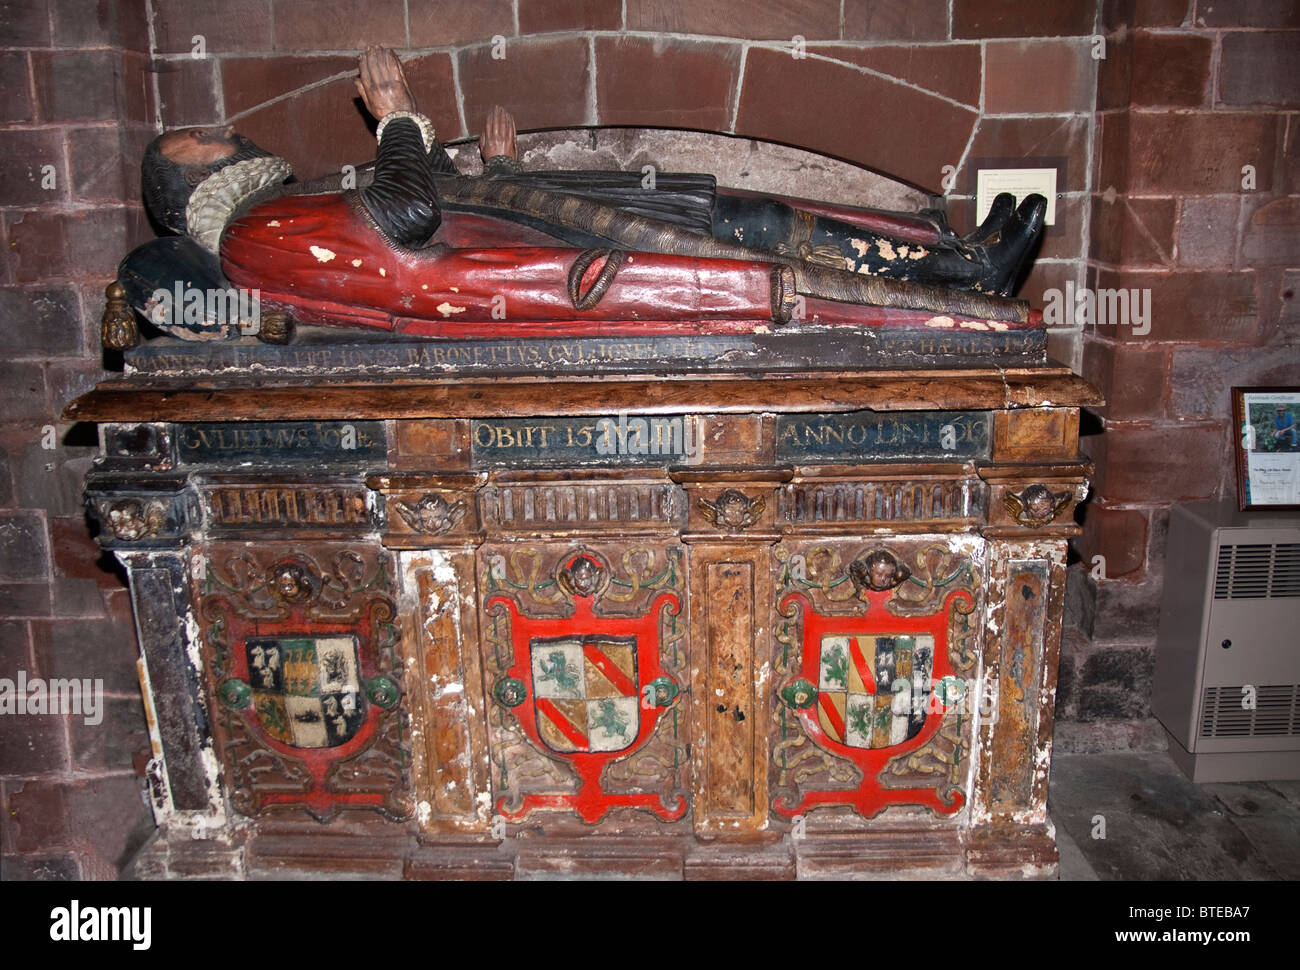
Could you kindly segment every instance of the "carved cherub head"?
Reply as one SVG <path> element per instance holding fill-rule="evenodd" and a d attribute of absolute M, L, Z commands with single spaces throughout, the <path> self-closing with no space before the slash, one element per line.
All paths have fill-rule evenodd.
<path fill-rule="evenodd" d="M 888 550 L 878 549 L 852 562 L 849 568 L 850 579 L 858 590 L 868 589 L 878 592 L 894 588 L 906 580 L 911 574 L 909 569 L 901 563 Z"/>
<path fill-rule="evenodd" d="M 562 592 L 572 597 L 595 597 L 601 595 L 610 582 L 610 576 L 606 567 L 591 554 L 581 553 L 571 560 L 567 566 L 562 565 L 555 578 Z"/>
<path fill-rule="evenodd" d="M 393 505 L 407 525 L 415 531 L 431 535 L 439 535 L 450 530 L 463 518 L 467 507 L 464 501 L 449 503 L 440 495 L 433 492 L 425 495 L 413 506 L 404 502 L 397 502 Z"/>
<path fill-rule="evenodd" d="M 1005 498 L 1005 504 L 1008 512 L 1022 524 L 1043 524 L 1053 521 L 1073 497 L 1070 490 L 1055 493 L 1040 483 L 1028 485 L 1020 494 L 1008 493 Z"/>
<path fill-rule="evenodd" d="M 313 586 L 312 579 L 307 569 L 301 563 L 289 561 L 275 565 L 272 575 L 272 588 L 277 597 L 288 603 L 297 603 L 312 596 Z"/>
<path fill-rule="evenodd" d="M 756 523 L 766 507 L 766 501 L 760 497 L 750 498 L 738 489 L 725 489 L 713 503 L 701 498 L 698 503 L 705 517 L 714 524 L 729 531 L 740 531 Z"/>
<path fill-rule="evenodd" d="M 580 556 L 570 567 L 568 573 L 570 583 L 575 593 L 584 597 L 592 595 L 599 581 L 600 566 L 588 556 Z"/>
<path fill-rule="evenodd" d="M 416 508 L 418 522 L 422 531 L 431 532 L 439 532 L 449 526 L 448 503 L 439 495 L 428 495 L 421 499 Z"/>
<path fill-rule="evenodd" d="M 1025 493 L 1025 504 L 1030 517 L 1037 519 L 1049 516 L 1053 510 L 1055 503 L 1055 496 L 1043 486 L 1031 486 Z"/>

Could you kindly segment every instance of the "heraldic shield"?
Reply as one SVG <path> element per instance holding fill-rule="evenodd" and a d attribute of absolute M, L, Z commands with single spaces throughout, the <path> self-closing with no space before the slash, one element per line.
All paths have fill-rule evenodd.
<path fill-rule="evenodd" d="M 278 742 L 300 748 L 323 748 L 339 746 L 352 739 L 365 721 L 366 707 L 360 681 L 356 638 L 351 636 L 251 638 L 244 645 L 252 693 L 252 713 L 263 730 Z"/>
<path fill-rule="evenodd" d="M 328 547 L 334 558 L 323 566 L 317 557 L 304 552 L 210 550 L 205 583 L 212 587 L 200 596 L 206 664 L 216 705 L 214 720 L 233 808 L 245 815 L 304 809 L 319 820 L 331 818 L 342 809 L 370 808 L 394 819 L 409 815 L 404 772 L 409 755 L 402 746 L 401 670 L 396 651 L 395 607 L 389 595 L 389 568 L 386 559 Z"/>
<path fill-rule="evenodd" d="M 777 793 L 771 805 L 777 814 L 790 819 L 820 806 L 847 806 L 866 819 L 893 805 L 923 805 L 938 815 L 953 815 L 965 803 L 962 781 L 971 721 L 966 684 L 974 676 L 975 582 L 970 560 L 944 552 L 932 570 L 928 548 L 918 561 L 927 571 L 917 579 L 893 554 L 881 549 L 859 557 L 818 584 L 787 579 L 787 592 L 778 599 L 779 630 L 777 720 L 782 729 L 772 756 Z M 809 766 L 847 763 L 852 769 L 815 773 Z"/>
<path fill-rule="evenodd" d="M 579 638 L 532 638 L 530 645 L 534 705 L 539 738 L 550 748 L 558 752 L 616 752 L 628 748 L 637 736 L 639 725 L 639 689 L 636 660 L 637 638 L 592 635 Z"/>
<path fill-rule="evenodd" d="M 610 593 L 610 568 L 593 552 L 583 551 L 562 557 L 556 573 L 557 602 L 572 601 L 570 616 L 528 616 L 512 597 L 494 596 L 485 603 L 489 616 L 508 624 L 509 660 L 501 664 L 491 692 L 505 722 L 524 736 L 531 747 L 568 766 L 579 783 L 575 792 L 523 792 L 513 804 L 508 796 L 497 798 L 496 809 L 506 820 L 517 821 L 538 810 L 573 811 L 588 824 L 600 821 L 612 808 L 638 807 L 670 821 L 684 816 L 688 802 L 680 795 L 610 789 L 606 784 L 605 771 L 647 746 L 665 713 L 675 710 L 681 691 L 661 658 L 661 624 L 681 611 L 676 592 L 647 590 L 646 604 L 634 615 L 604 615 L 597 604 Z"/>
<path fill-rule="evenodd" d="M 843 636 L 826 635 L 821 638 L 817 717 L 823 731 L 831 740 L 856 748 L 872 749 L 899 745 L 915 737 L 923 728 L 930 703 L 930 686 L 935 638 L 929 634 L 884 636 L 872 635 Z"/>

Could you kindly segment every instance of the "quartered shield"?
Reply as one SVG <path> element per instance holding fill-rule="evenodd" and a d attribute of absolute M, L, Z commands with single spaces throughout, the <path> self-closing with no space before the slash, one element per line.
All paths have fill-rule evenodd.
<path fill-rule="evenodd" d="M 631 746 L 639 734 L 639 684 L 636 637 L 616 637 L 593 635 L 581 637 L 531 638 L 529 642 L 532 693 L 538 734 L 543 743 L 556 752 L 616 752 Z"/>
<path fill-rule="evenodd" d="M 919 734 L 930 708 L 930 691 L 935 645 L 932 635 L 828 635 L 821 638 L 817 719 L 823 731 L 834 741 L 855 748 L 882 748 L 903 743 Z"/>
<path fill-rule="evenodd" d="M 260 727 L 275 741 L 298 748 L 327 748 L 343 744 L 355 736 L 366 718 L 366 705 L 360 683 L 357 640 L 351 636 L 327 636 L 319 637 L 273 637 L 248 639 L 244 644 L 254 715 Z"/>

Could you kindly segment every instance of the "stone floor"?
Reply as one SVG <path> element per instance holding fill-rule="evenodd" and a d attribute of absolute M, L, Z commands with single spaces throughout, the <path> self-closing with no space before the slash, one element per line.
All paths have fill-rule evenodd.
<path fill-rule="evenodd" d="M 1193 784 L 1176 766 L 1162 746 L 1144 745 L 1151 750 L 1070 751 L 1054 753 L 1048 805 L 1057 830 L 1061 880 L 1300 880 L 1300 781 Z"/>

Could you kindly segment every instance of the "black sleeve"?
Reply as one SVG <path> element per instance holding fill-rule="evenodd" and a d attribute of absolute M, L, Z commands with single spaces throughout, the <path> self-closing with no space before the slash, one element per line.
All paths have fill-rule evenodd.
<path fill-rule="evenodd" d="M 441 222 L 434 174 L 441 158 L 451 164 L 445 153 L 435 141 L 434 152 L 442 157 L 437 159 L 425 152 L 419 126 L 412 119 L 398 118 L 386 125 L 377 156 L 373 182 L 359 191 L 367 210 L 391 240 L 406 248 L 417 248 L 427 243 Z"/>
<path fill-rule="evenodd" d="M 439 141 L 435 137 L 433 145 L 428 154 L 429 163 L 436 174 L 455 176 L 460 174 L 453 161 Z"/>

